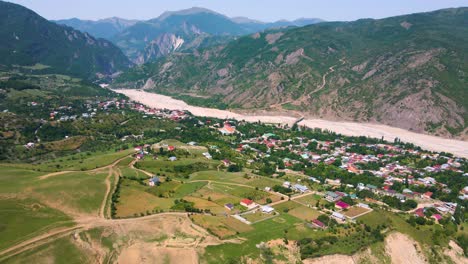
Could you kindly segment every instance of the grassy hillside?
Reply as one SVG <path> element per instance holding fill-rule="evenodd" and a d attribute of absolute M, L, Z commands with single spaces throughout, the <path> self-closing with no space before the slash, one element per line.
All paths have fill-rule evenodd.
<path fill-rule="evenodd" d="M 96 39 L 90 35 L 65 26 L 61 26 L 47 20 L 30 10 L 19 5 L 0 1 L 0 64 L 9 67 L 16 65 L 30 66 L 39 63 L 46 65 L 42 70 L 46 72 L 67 73 L 89 78 L 94 78 L 101 75 L 109 75 L 128 67 L 130 63 L 122 52 L 110 42 L 103 39 Z"/>
<path fill-rule="evenodd" d="M 339 22 L 323 23 L 290 30 L 266 32 L 240 38 L 226 45 L 183 54 L 176 54 L 158 62 L 132 69 L 121 76 L 116 86 L 142 87 L 151 78 L 145 88 L 153 88 L 158 92 L 173 94 L 187 92 L 220 98 L 231 107 L 282 111 L 287 110 L 298 110 L 316 117 L 362 121 L 374 121 L 420 132 L 426 131 L 433 134 L 466 136 L 467 109 L 466 92 L 468 65 L 468 30 L 466 26 L 468 7 L 401 16 L 378 20 L 365 19 L 352 22 Z"/>

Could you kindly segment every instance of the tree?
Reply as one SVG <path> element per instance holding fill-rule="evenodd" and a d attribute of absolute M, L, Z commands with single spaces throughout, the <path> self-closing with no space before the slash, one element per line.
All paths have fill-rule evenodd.
<path fill-rule="evenodd" d="M 339 158 L 337 158 L 332 164 L 337 167 L 340 167 L 342 164 L 342 160 Z"/>
<path fill-rule="evenodd" d="M 238 172 L 242 170 L 242 167 L 240 165 L 234 164 L 232 164 L 228 166 L 227 171 L 230 172 Z"/>

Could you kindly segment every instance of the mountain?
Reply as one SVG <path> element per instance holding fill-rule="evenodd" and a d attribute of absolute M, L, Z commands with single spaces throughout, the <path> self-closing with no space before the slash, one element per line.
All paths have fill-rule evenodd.
<path fill-rule="evenodd" d="M 143 63 L 159 57 L 164 56 L 176 50 L 180 50 L 186 46 L 195 46 L 203 39 L 212 36 L 225 36 L 227 37 L 240 35 L 248 33 L 243 27 L 222 15 L 206 9 L 196 8 L 174 12 L 169 12 L 163 13 L 160 17 L 146 21 L 138 23 L 126 29 L 112 39 L 132 60 L 138 63 Z"/>
<path fill-rule="evenodd" d="M 267 23 L 246 18 L 242 17 L 231 18 L 231 20 L 241 25 L 250 33 L 259 32 L 264 30 L 273 29 L 278 29 L 290 27 L 300 27 L 314 24 L 324 22 L 324 20 L 316 18 L 302 18 L 295 20 L 291 21 L 285 20 L 280 20 L 273 22 L 269 22 Z"/>
<path fill-rule="evenodd" d="M 189 9 L 166 12 L 156 18 L 145 21 L 138 22 L 126 28 L 109 38 L 112 41 L 124 51 L 126 55 L 136 63 L 141 64 L 169 54 L 175 51 L 180 51 L 190 49 L 196 47 L 205 47 L 206 44 L 217 44 L 226 43 L 232 40 L 236 37 L 252 33 L 273 27 L 294 26 L 298 22 L 265 23 L 248 19 L 232 19 L 226 16 L 204 8 L 193 7 Z M 300 24 L 307 23 L 316 23 L 321 20 L 305 20 Z"/>
<path fill-rule="evenodd" d="M 129 20 L 116 17 L 111 18 L 103 19 L 95 21 L 89 20 L 81 20 L 77 18 L 66 19 L 53 21 L 54 22 L 61 25 L 65 25 L 71 27 L 80 31 L 88 33 L 95 37 L 109 39 L 121 32 L 127 28 L 139 22 L 138 20 Z"/>
<path fill-rule="evenodd" d="M 66 26 L 61 26 L 47 20 L 30 10 L 22 6 L 16 4 L 0 1 L 0 64 L 9 67 L 13 65 L 20 65 L 25 66 L 39 64 L 49 72 L 62 73 L 68 73 L 82 77 L 93 78 L 97 76 L 109 75 L 126 68 L 131 64 L 119 48 L 107 40 L 94 38 L 90 35 Z"/>
<path fill-rule="evenodd" d="M 239 38 L 227 44 L 198 50 L 188 54 L 174 54 L 155 63 L 135 68 L 122 75 L 115 86 L 131 86 L 148 89 L 167 94 L 198 94 L 217 102 L 221 100 L 232 108 L 273 111 L 289 111 L 327 119 L 377 122 L 415 131 L 462 138 L 467 138 L 468 104 L 467 95 L 468 73 L 468 8 L 458 8 L 395 17 L 377 20 L 365 19 L 352 22 L 326 22 L 299 28 L 262 32 Z"/>

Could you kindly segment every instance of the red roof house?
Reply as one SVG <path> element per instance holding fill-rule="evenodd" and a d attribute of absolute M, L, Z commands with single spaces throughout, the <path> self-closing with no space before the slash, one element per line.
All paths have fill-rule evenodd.
<path fill-rule="evenodd" d="M 347 209 L 351 206 L 345 202 L 341 201 L 339 201 L 335 203 L 335 207 L 341 209 Z"/>
<path fill-rule="evenodd" d="M 433 194 L 432 192 L 427 192 L 422 195 L 420 196 L 424 199 L 431 199 L 431 198 Z"/>
<path fill-rule="evenodd" d="M 240 205 L 244 206 L 248 208 L 254 207 L 254 205 L 255 205 L 253 201 L 249 199 L 242 199 L 240 203 Z"/>
<path fill-rule="evenodd" d="M 175 150 L 175 146 L 168 146 L 168 151 L 174 151 Z"/>
<path fill-rule="evenodd" d="M 433 214 L 435 215 L 430 216 L 437 221 L 438 221 L 442 219 L 442 215 L 438 214 Z"/>
<path fill-rule="evenodd" d="M 317 219 L 313 219 L 315 220 L 312 220 L 312 224 L 317 227 L 320 228 L 326 228 L 326 225 L 322 222 Z"/>
<path fill-rule="evenodd" d="M 422 217 L 426 216 L 424 214 L 424 209 L 422 208 L 418 208 L 414 213 L 416 217 Z"/>

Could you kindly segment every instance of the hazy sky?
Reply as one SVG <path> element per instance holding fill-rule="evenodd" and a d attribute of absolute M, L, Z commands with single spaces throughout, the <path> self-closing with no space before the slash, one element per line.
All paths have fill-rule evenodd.
<path fill-rule="evenodd" d="M 35 11 L 42 16 L 48 19 L 59 19 L 77 17 L 83 19 L 96 19 L 116 16 L 124 18 L 141 19 L 147 19 L 157 17 L 163 12 L 168 10 L 173 11 L 188 8 L 195 6 L 208 8 L 231 17 L 242 16 L 265 21 L 273 21 L 281 19 L 286 19 L 290 20 L 302 17 L 313 18 L 321 18 L 327 20 L 353 20 L 361 18 L 378 18 L 418 12 L 430 11 L 443 8 L 452 7 L 468 6 L 468 0 L 10 0 L 10 2 L 21 4 Z"/>

